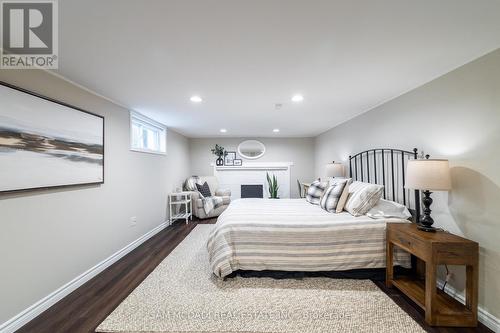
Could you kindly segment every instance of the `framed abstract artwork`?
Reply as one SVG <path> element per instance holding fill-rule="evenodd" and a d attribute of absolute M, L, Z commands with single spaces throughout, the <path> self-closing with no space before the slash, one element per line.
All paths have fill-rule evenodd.
<path fill-rule="evenodd" d="M 0 82 L 0 193 L 57 187 L 104 183 L 104 117 L 89 112 L 75 107 L 25 90 L 5 83 Z"/>

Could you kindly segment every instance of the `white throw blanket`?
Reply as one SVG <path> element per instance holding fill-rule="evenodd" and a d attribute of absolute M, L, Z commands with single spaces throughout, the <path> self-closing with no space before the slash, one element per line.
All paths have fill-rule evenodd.
<path fill-rule="evenodd" d="M 198 184 L 202 185 L 199 180 L 199 176 L 193 176 L 189 178 L 188 178 L 185 183 L 185 189 L 189 191 L 193 191 L 198 193 L 203 203 L 203 207 L 205 212 L 205 214 L 209 215 L 212 211 L 212 210 L 217 208 L 222 205 L 223 201 L 223 198 L 218 196 L 204 197 L 198 190 L 196 186 L 196 184 Z M 212 188 L 211 191 L 213 190 Z"/>
<path fill-rule="evenodd" d="M 213 209 L 215 209 L 222 205 L 223 201 L 222 197 L 215 196 L 209 197 L 203 197 L 200 192 L 200 196 L 203 203 L 203 207 L 206 214 L 209 215 Z"/>

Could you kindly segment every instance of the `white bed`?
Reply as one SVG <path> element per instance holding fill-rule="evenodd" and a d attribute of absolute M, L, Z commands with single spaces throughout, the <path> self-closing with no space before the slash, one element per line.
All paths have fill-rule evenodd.
<path fill-rule="evenodd" d="M 375 219 L 365 216 L 355 217 L 346 212 L 338 214 L 328 213 L 317 205 L 310 204 L 303 199 L 241 199 L 232 202 L 225 212 L 221 215 L 209 237 L 207 244 L 211 268 L 216 276 L 224 277 L 238 270 L 260 271 L 265 270 L 292 271 L 340 271 L 369 268 L 384 268 L 386 260 L 385 247 L 386 224 L 394 222 L 409 223 L 409 221 L 400 219 Z M 410 267 L 410 255 L 401 251 L 395 251 L 395 263 L 404 267 Z"/>

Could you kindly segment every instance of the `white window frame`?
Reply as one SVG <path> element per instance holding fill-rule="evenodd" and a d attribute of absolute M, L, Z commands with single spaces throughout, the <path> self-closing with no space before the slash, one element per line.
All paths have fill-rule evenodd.
<path fill-rule="evenodd" d="M 146 153 L 161 155 L 167 155 L 167 128 L 166 126 L 139 113 L 134 111 L 130 111 L 130 150 L 132 151 Z M 159 137 L 160 150 L 152 150 L 152 149 L 133 147 L 133 124 L 135 119 L 138 122 L 142 123 L 151 128 L 158 131 L 160 138 Z"/>

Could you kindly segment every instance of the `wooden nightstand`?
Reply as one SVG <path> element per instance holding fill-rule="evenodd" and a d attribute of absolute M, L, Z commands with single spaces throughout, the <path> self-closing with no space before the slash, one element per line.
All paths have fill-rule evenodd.
<path fill-rule="evenodd" d="M 463 238 L 443 231 L 433 232 L 425 232 L 417 229 L 416 224 L 412 223 L 387 223 L 387 259 L 386 282 L 387 287 L 396 287 L 417 304 L 425 310 L 425 320 L 429 325 L 440 326 L 477 327 L 478 277 L 478 243 Z M 437 288 L 436 283 L 436 275 L 437 265 L 466 265 L 466 305 L 462 304 Z M 425 263 L 425 280 L 417 277 L 406 277 L 394 278 L 393 263 L 393 251 L 395 245 L 417 257 Z"/>

